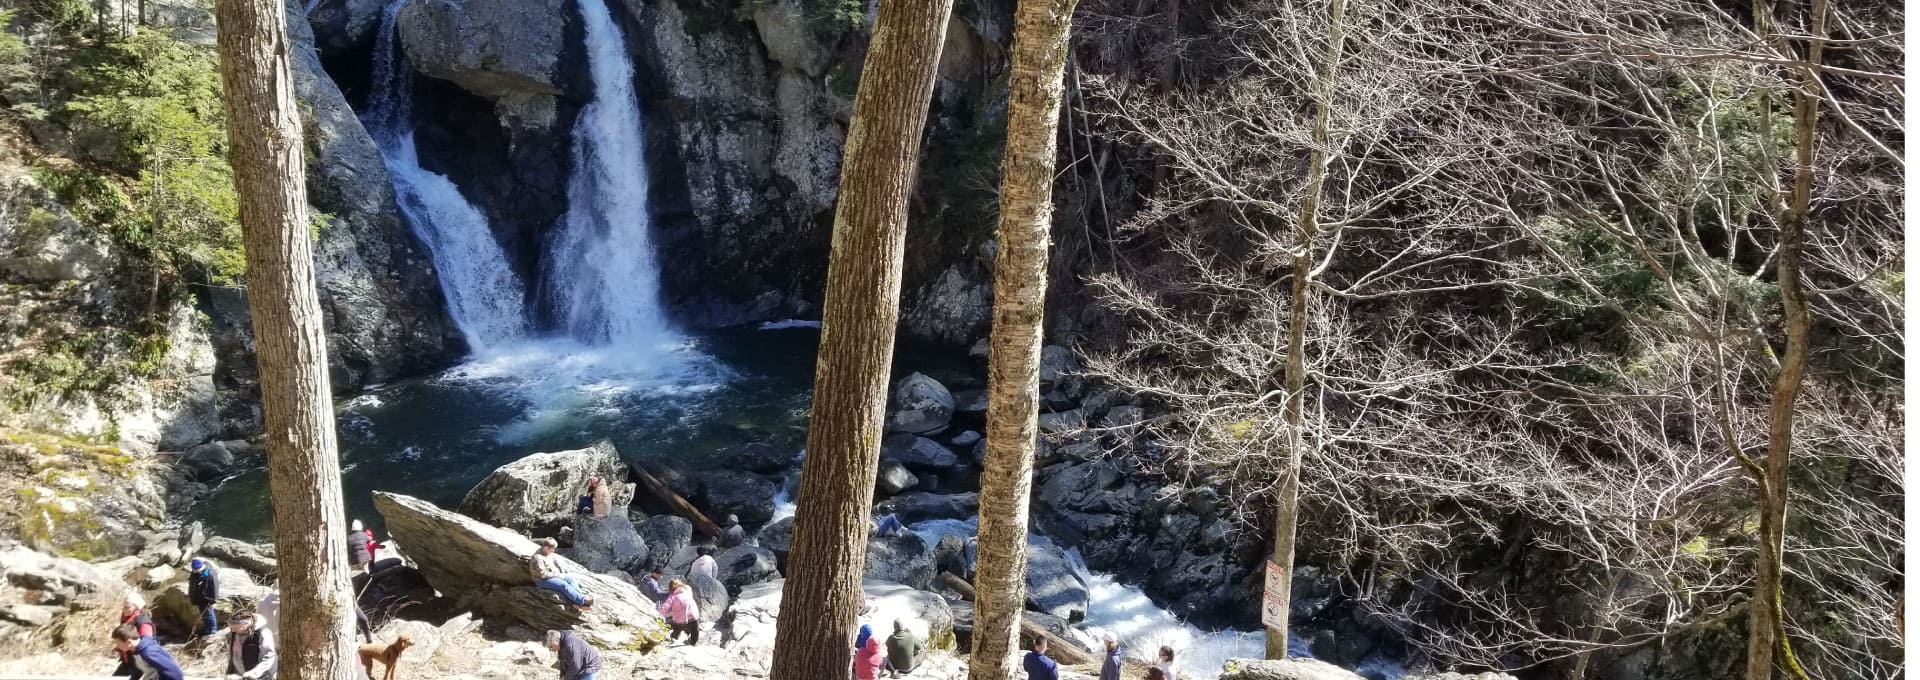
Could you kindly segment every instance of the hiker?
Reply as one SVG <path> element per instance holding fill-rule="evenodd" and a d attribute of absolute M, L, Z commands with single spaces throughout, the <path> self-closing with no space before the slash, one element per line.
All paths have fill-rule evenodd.
<path fill-rule="evenodd" d="M 690 577 L 704 576 L 718 581 L 717 562 L 713 556 L 714 549 L 709 546 L 701 546 L 696 549 L 698 556 L 688 569 Z"/>
<path fill-rule="evenodd" d="M 554 552 L 557 548 L 557 541 L 551 537 L 539 539 L 539 547 L 528 557 L 529 573 L 536 586 L 559 593 L 573 605 L 582 610 L 592 609 L 593 598 L 582 592 L 574 576 L 563 573 Z"/>
<path fill-rule="evenodd" d="M 154 627 L 151 617 L 144 609 L 144 599 L 138 592 L 129 592 L 122 602 L 120 625 L 133 625 L 140 637 L 149 638 L 154 637 Z M 132 661 L 130 653 L 115 650 L 120 662 L 113 675 L 123 677 L 134 677 L 140 673 Z"/>
<path fill-rule="evenodd" d="M 605 518 L 611 514 L 611 500 L 610 491 L 603 478 L 598 476 L 589 477 L 587 493 L 578 498 L 576 509 L 576 514 L 588 514 L 595 518 Z"/>
<path fill-rule="evenodd" d="M 905 527 L 895 514 L 890 513 L 882 516 L 877 522 L 875 530 L 878 535 L 884 537 L 890 537 L 896 535 L 905 531 Z"/>
<path fill-rule="evenodd" d="M 1176 677 L 1174 667 L 1175 651 L 1169 646 L 1161 646 L 1158 651 L 1158 660 L 1153 666 L 1160 670 L 1164 676 L 1164 680 L 1175 680 Z"/>
<path fill-rule="evenodd" d="M 371 540 L 370 535 L 363 527 L 359 520 L 352 520 L 350 528 L 347 543 L 350 565 L 355 572 L 368 572 L 372 561 Z"/>
<path fill-rule="evenodd" d="M 254 614 L 242 611 L 229 621 L 230 638 L 228 646 L 229 652 L 228 679 L 251 680 L 270 680 L 275 677 L 277 669 L 277 651 L 272 631 L 264 627 L 256 627 Z"/>
<path fill-rule="evenodd" d="M 211 563 L 203 559 L 195 558 L 190 562 L 189 569 L 188 595 L 190 604 L 199 609 L 202 617 L 202 628 L 199 632 L 204 636 L 212 636 L 216 631 L 218 626 L 215 606 L 219 598 L 219 585 Z"/>
<path fill-rule="evenodd" d="M 138 680 L 183 680 L 183 673 L 169 653 L 153 637 L 142 637 L 134 624 L 123 624 L 112 631 L 113 644 L 116 650 L 130 657 L 138 673 L 134 677 Z"/>
<path fill-rule="evenodd" d="M 658 605 L 658 611 L 666 619 L 670 626 L 669 641 L 684 633 L 687 637 L 687 646 L 697 646 L 700 630 L 700 618 L 699 609 L 691 589 L 684 580 L 675 579 L 670 583 L 668 595 Z"/>
<path fill-rule="evenodd" d="M 909 674 L 913 671 L 922 652 L 922 641 L 908 628 L 904 619 L 896 619 L 893 624 L 894 632 L 885 642 L 886 654 L 885 668 L 891 677 Z"/>
<path fill-rule="evenodd" d="M 729 514 L 726 518 L 726 522 L 721 539 L 721 548 L 726 549 L 737 547 L 745 543 L 745 532 L 736 514 Z"/>
<path fill-rule="evenodd" d="M 1056 661 L 1047 656 L 1048 643 L 1045 637 L 1038 637 L 1035 641 L 1030 652 L 1023 658 L 1023 669 L 1028 673 L 1028 680 L 1059 680 L 1058 665 Z"/>
<path fill-rule="evenodd" d="M 642 577 L 639 584 L 641 591 L 652 601 L 657 604 L 665 600 L 669 593 L 664 576 L 660 569 L 656 567 L 649 570 L 647 574 Z"/>
<path fill-rule="evenodd" d="M 1113 637 L 1109 636 L 1104 639 L 1105 654 L 1098 680 L 1120 680 L 1120 676 L 1122 661 L 1122 652 Z"/>
<path fill-rule="evenodd" d="M 601 671 L 601 660 L 597 650 L 584 640 L 568 631 L 549 630 L 546 634 L 546 647 L 551 651 L 557 651 L 561 680 L 595 680 L 597 673 Z"/>
<path fill-rule="evenodd" d="M 863 624 L 856 639 L 856 650 L 854 658 L 854 667 L 855 677 L 859 680 L 876 680 L 886 661 L 880 641 L 872 635 L 871 626 Z"/>

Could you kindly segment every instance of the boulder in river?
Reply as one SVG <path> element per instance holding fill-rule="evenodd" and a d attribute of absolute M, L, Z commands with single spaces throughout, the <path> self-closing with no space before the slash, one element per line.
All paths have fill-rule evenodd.
<path fill-rule="evenodd" d="M 577 518 L 571 544 L 563 553 L 591 571 L 602 573 L 616 570 L 625 571 L 643 571 L 647 566 L 650 555 L 649 546 L 624 513 L 615 512 L 602 519 L 583 514 Z"/>
<path fill-rule="evenodd" d="M 794 517 L 786 517 L 769 524 L 758 532 L 755 539 L 760 546 L 769 550 L 775 555 L 778 563 L 784 573 L 786 560 L 791 548 Z"/>
<path fill-rule="evenodd" d="M 897 410 L 887 418 L 886 431 L 919 434 L 935 433 L 945 429 L 951 421 L 955 408 L 954 395 L 940 382 L 924 374 L 916 372 L 901 379 L 894 389 L 893 400 Z"/>
<path fill-rule="evenodd" d="M 730 600 L 730 594 L 725 584 L 714 578 L 703 574 L 689 574 L 684 579 L 692 589 L 699 611 L 701 622 L 710 624 L 717 622 L 727 611 Z"/>
<path fill-rule="evenodd" d="M 881 495 L 892 496 L 917 487 L 920 481 L 913 473 L 909 471 L 901 464 L 895 461 L 881 461 L 876 479 L 876 489 Z"/>
<path fill-rule="evenodd" d="M 959 458 L 953 451 L 933 440 L 915 435 L 907 434 L 896 434 L 885 438 L 882 443 L 882 460 L 896 462 L 916 470 L 944 471 L 952 468 L 959 464 Z"/>
<path fill-rule="evenodd" d="M 693 528 L 689 519 L 673 515 L 657 515 L 633 524 L 635 530 L 649 549 L 644 569 L 656 568 L 673 571 L 682 571 L 695 558 L 691 549 Z"/>
<path fill-rule="evenodd" d="M 485 523 L 525 532 L 544 532 L 574 516 L 578 498 L 586 494 L 588 479 L 600 476 L 609 484 L 614 507 L 621 510 L 632 500 L 633 486 L 627 483 L 628 469 L 610 441 L 602 440 L 587 448 L 574 450 L 532 454 L 496 469 L 470 491 L 458 507 L 461 513 Z"/>
<path fill-rule="evenodd" d="M 451 512 L 419 499 L 385 492 L 374 492 L 374 503 L 395 539 L 404 543 L 420 572 L 433 587 L 479 615 L 514 622 L 536 630 L 570 629 L 602 647 L 649 648 L 665 639 L 666 628 L 653 603 L 634 586 L 611 577 L 594 574 L 566 557 L 558 558 L 563 572 L 573 576 L 581 589 L 594 599 L 594 607 L 583 612 L 562 602 L 555 593 L 535 587 L 528 574 L 527 559 L 537 545 L 520 534 Z"/>
<path fill-rule="evenodd" d="M 869 535 L 863 578 L 907 585 L 917 589 L 929 589 L 934 578 L 934 555 L 932 549 L 921 536 L 911 531 L 903 531 L 891 536 Z"/>
<path fill-rule="evenodd" d="M 728 514 L 737 514 L 744 527 L 762 527 L 772 520 L 777 490 L 772 482 L 761 476 L 734 470 L 710 470 L 696 473 L 699 491 L 693 502 L 716 523 L 723 523 Z"/>
<path fill-rule="evenodd" d="M 901 494 L 877 503 L 873 510 L 873 515 L 895 514 L 904 524 L 911 524 L 931 519 L 963 519 L 973 517 L 978 511 L 978 492 L 943 494 L 912 492 Z"/>

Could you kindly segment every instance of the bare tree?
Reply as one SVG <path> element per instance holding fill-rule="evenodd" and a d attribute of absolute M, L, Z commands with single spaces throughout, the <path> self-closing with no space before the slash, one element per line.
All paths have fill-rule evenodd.
<path fill-rule="evenodd" d="M 794 572 L 783 589 L 784 607 L 814 617 L 805 625 L 784 625 L 777 631 L 771 674 L 775 680 L 815 680 L 848 677 L 854 628 L 860 606 L 861 583 L 897 317 L 908 204 L 917 171 L 921 139 L 952 0 L 881 5 L 863 68 L 846 143 L 831 251 L 807 449 L 796 507 L 791 560 L 807 567 Z"/>
<path fill-rule="evenodd" d="M 345 562 L 345 519 L 322 319 L 317 293 L 306 200 L 302 129 L 295 103 L 283 1 L 275 0 L 221 0 L 217 6 L 220 67 L 227 108 L 228 139 L 247 264 L 248 301 L 252 316 L 263 406 L 276 547 L 280 561 L 280 589 L 286 610 L 301 614 L 282 619 L 280 676 L 289 680 L 349 680 L 356 672 L 352 662 L 354 618 Z"/>
<path fill-rule="evenodd" d="M 1138 462 L 1172 476 L 1232 484 L 1247 495 L 1273 491 L 1272 473 L 1300 455 L 1301 527 L 1319 558 L 1353 574 L 1352 595 L 1437 661 L 1508 668 L 1557 661 L 1574 678 L 1616 654 L 1677 636 L 1709 635 L 1750 613 L 1758 530 L 1753 453 L 1766 446 L 1777 367 L 1771 301 L 1783 215 L 1759 122 L 1780 116 L 1757 96 L 1783 87 L 1777 69 L 1841 74 L 1762 52 L 1750 26 L 1713 8 L 1688 4 L 1538 0 L 1500 5 L 1434 0 L 1409 3 L 1350 2 L 1348 46 L 1332 88 L 1330 136 L 1315 143 L 1315 73 L 1330 33 L 1312 9 L 1255 3 L 1222 21 L 1209 52 L 1232 77 L 1164 100 L 1106 81 L 1106 119 L 1125 136 L 1166 150 L 1175 177 L 1129 226 L 1143 257 L 1096 281 L 1107 305 L 1129 321 L 1125 347 L 1091 363 L 1095 373 L 1167 411 L 1141 428 L 1169 453 Z M 1897 192 L 1883 178 L 1899 169 L 1865 133 L 1887 128 L 1866 114 L 1886 99 L 1883 77 L 1847 74 L 1860 81 L 1846 119 L 1824 129 L 1815 176 L 1858 167 L 1848 189 L 1811 193 L 1810 210 L 1847 191 L 1867 205 L 1807 235 L 1805 263 L 1814 336 L 1840 335 L 1854 351 L 1811 355 L 1810 403 L 1795 411 L 1824 430 L 1886 432 L 1887 406 L 1862 419 L 1875 385 L 1897 385 L 1899 302 L 1875 298 L 1896 255 Z M 1818 600 L 1888 622 L 1890 512 L 1857 502 L 1837 505 L 1815 548 L 1787 537 L 1789 578 L 1795 549 L 1807 552 L 1806 575 L 1847 594 Z M 1886 677 L 1888 633 L 1855 634 L 1828 626 L 1814 646 L 1829 674 Z M 1323 167 L 1320 226 L 1303 242 L 1282 230 L 1309 196 L 1316 167 Z M 1897 495 L 1898 483 L 1851 456 L 1824 451 L 1815 457 L 1855 471 L 1858 485 Z M 1856 39 L 1873 38 L 1875 20 L 1847 20 Z M 1297 425 L 1280 402 L 1297 393 L 1305 402 Z M 1302 390 L 1284 382 L 1295 357 L 1304 364 Z M 1875 436 L 1845 450 L 1878 451 L 1891 440 Z M 1307 278 L 1309 295 L 1296 294 L 1287 277 Z"/>

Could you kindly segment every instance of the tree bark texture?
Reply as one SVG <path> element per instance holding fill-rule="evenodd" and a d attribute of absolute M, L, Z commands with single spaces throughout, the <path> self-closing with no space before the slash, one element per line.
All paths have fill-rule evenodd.
<path fill-rule="evenodd" d="M 1312 129 L 1313 141 L 1308 176 L 1296 224 L 1296 240 L 1292 259 L 1285 383 L 1286 399 L 1283 412 L 1286 450 L 1275 493 L 1275 526 L 1271 560 L 1278 566 L 1283 599 L 1290 591 L 1298 513 L 1299 478 L 1304 451 L 1305 331 L 1309 318 L 1314 246 L 1319 230 L 1318 209 L 1327 171 L 1333 86 L 1344 46 L 1346 0 L 1331 0 L 1328 8 L 1329 26 L 1328 44 L 1315 85 L 1315 117 Z M 1266 658 L 1286 659 L 1288 627 L 1285 615 L 1277 625 L 1266 624 Z"/>
<path fill-rule="evenodd" d="M 784 583 L 782 609 L 802 614 L 778 628 L 771 669 L 771 680 L 828 680 L 849 678 L 852 645 L 861 598 L 861 583 L 898 310 L 908 203 L 915 185 L 921 139 L 952 0 L 881 3 L 863 68 L 844 151 L 839 200 L 833 232 L 807 449 L 796 507 L 790 563 L 798 566 Z"/>
<path fill-rule="evenodd" d="M 1009 660 L 1017 648 L 1025 600 L 1026 547 L 1039 396 L 1038 381 L 1043 324 L 1057 130 L 1064 90 L 1063 73 L 1068 49 L 1074 0 L 1022 0 L 1016 8 L 1009 87 L 1009 110 L 1000 205 L 989 362 L 989 391 L 984 468 L 981 476 L 975 620 L 969 676 L 971 680 L 1012 680 L 1015 669 Z"/>
<path fill-rule="evenodd" d="M 1782 307 L 1785 344 L 1771 394 L 1767 452 L 1760 486 L 1761 516 L 1754 591 L 1749 603 L 1748 680 L 1767 680 L 1773 676 L 1774 653 L 1794 678 L 1808 677 L 1795 657 L 1784 625 L 1784 538 L 1790 487 L 1788 472 L 1794 439 L 1795 407 L 1810 349 L 1810 314 L 1802 279 L 1801 264 L 1810 209 L 1820 91 L 1817 70 L 1802 67 L 1794 95 L 1794 125 L 1795 157 L 1793 183 L 1781 214 L 1776 270 Z M 1825 0 L 1814 0 L 1811 4 L 1813 30 L 1805 60 L 1811 66 L 1822 62 L 1828 7 Z M 1756 22 L 1762 22 L 1762 37 L 1770 39 L 1770 6 L 1756 2 Z"/>
<path fill-rule="evenodd" d="M 247 267 L 246 273 L 261 388 L 283 611 L 300 614 L 281 617 L 279 677 L 285 680 L 350 680 L 356 674 L 352 663 L 354 618 L 346 561 L 345 522 L 322 318 L 317 292 L 306 201 L 302 129 L 295 102 L 283 3 L 278 0 L 220 0 L 217 5 L 218 47 L 226 105 L 229 152 L 238 198 Z"/>

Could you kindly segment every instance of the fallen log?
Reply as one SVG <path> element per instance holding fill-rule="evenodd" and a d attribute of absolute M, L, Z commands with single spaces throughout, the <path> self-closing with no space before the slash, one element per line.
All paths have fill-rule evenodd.
<path fill-rule="evenodd" d="M 1048 641 L 1050 656 L 1063 665 L 1073 666 L 1099 663 L 1099 658 L 1076 642 L 1059 636 L 1034 623 L 1026 617 L 1021 616 L 1021 633 L 1028 638 L 1042 638 Z M 969 582 L 950 572 L 941 572 L 941 581 L 968 601 L 975 601 L 976 591 Z M 974 624 L 978 625 L 977 617 Z"/>
<path fill-rule="evenodd" d="M 632 470 L 645 492 L 677 514 L 689 519 L 695 529 L 701 533 L 715 539 L 721 538 L 723 533 L 720 527 L 689 502 L 652 475 L 640 465 L 632 465 Z"/>

